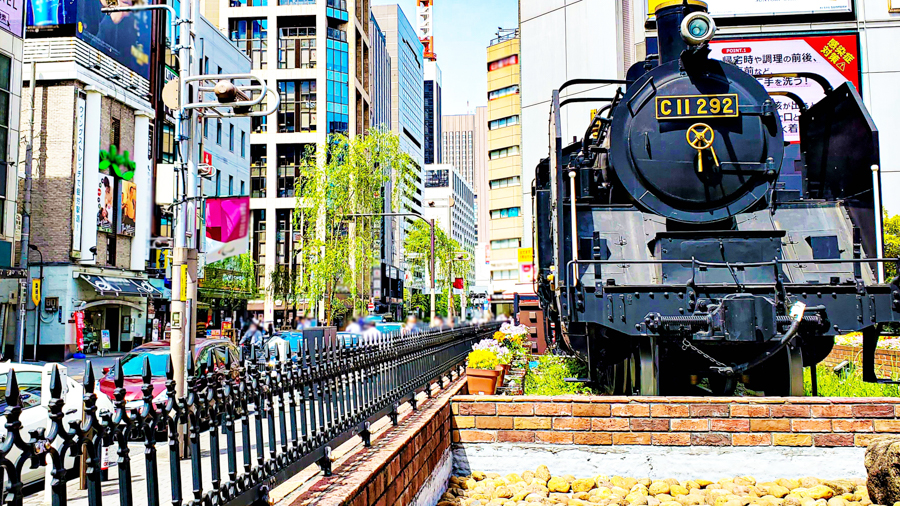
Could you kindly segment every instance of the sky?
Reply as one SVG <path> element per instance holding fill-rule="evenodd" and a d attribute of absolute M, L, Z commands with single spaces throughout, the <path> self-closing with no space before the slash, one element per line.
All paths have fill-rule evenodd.
<path fill-rule="evenodd" d="M 518 22 L 517 0 L 434 0 L 434 42 L 438 65 L 442 72 L 443 98 L 443 115 L 462 114 L 473 111 L 477 105 L 487 105 L 487 75 L 486 48 L 497 32 L 498 27 L 515 28 Z M 399 4 L 415 30 L 416 25 L 416 0 L 373 0 L 372 5 Z"/>

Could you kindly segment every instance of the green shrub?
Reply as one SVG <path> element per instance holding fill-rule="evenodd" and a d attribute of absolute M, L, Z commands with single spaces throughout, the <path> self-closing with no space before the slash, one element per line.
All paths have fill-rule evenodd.
<path fill-rule="evenodd" d="M 817 366 L 817 394 L 821 397 L 900 397 L 900 387 L 896 385 L 877 384 L 864 382 L 861 376 L 861 372 L 853 368 L 848 368 L 843 372 L 835 374 L 831 368 L 826 366 Z M 811 376 L 809 368 L 804 368 L 804 381 L 805 395 L 812 396 Z"/>
<path fill-rule="evenodd" d="M 498 366 L 499 362 L 497 355 L 492 350 L 481 349 L 483 350 L 473 350 L 468 356 L 468 367 L 473 369 L 486 370 L 493 370 Z"/>
<path fill-rule="evenodd" d="M 548 354 L 540 357 L 538 366 L 530 371 L 525 377 L 524 390 L 526 395 L 533 395 L 548 396 L 578 394 L 589 395 L 593 393 L 587 385 L 580 383 L 573 383 L 565 382 L 566 378 L 585 378 L 589 376 L 587 366 L 577 359 L 570 357 L 562 357 Z"/>

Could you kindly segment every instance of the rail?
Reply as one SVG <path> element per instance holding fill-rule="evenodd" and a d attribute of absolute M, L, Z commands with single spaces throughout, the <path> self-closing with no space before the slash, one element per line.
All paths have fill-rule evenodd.
<path fill-rule="evenodd" d="M 49 429 L 23 431 L 23 399 L 15 373 L 9 374 L 6 386 L 5 434 L 0 442 L 0 461 L 5 483 L 5 502 L 13 506 L 23 505 L 22 471 L 42 467 L 52 475 L 50 498 L 52 506 L 65 506 L 73 489 L 79 457 L 86 458 L 87 505 L 110 504 L 135 505 L 135 491 L 143 505 L 159 506 L 167 495 L 174 506 L 242 506 L 267 503 L 269 490 L 314 463 L 330 475 L 332 450 L 358 434 L 369 447 L 371 424 L 388 415 L 396 426 L 399 406 L 407 401 L 416 409 L 416 394 L 424 389 L 430 397 L 433 381 L 443 388 L 445 373 L 460 372 L 472 343 L 495 332 L 496 323 L 404 335 L 390 334 L 347 341 L 319 330 L 307 331 L 290 357 L 250 356 L 237 365 L 227 355 L 221 363 L 211 354 L 199 365 L 189 358 L 185 398 L 176 398 L 173 365 L 168 359 L 164 392 L 155 395 L 150 359 L 143 358 L 141 397 L 126 400 L 125 376 L 119 359 L 113 369 L 113 411 L 98 412 L 95 378 L 88 362 L 84 379 L 83 420 L 64 420 L 73 411 L 64 403 L 64 377 L 54 365 L 49 382 Z M 105 446 L 117 455 L 118 490 L 112 492 L 102 483 L 102 459 Z M 134 479 L 129 444 L 143 444 L 143 480 Z M 158 445 L 168 448 L 168 477 L 159 473 Z M 188 462 L 180 457 L 179 432 L 187 435 Z"/>

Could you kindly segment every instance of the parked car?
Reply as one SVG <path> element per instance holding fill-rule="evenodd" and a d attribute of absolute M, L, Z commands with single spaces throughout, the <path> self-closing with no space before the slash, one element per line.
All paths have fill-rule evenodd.
<path fill-rule="evenodd" d="M 143 404 L 143 395 L 141 388 L 143 384 L 142 375 L 144 357 L 149 358 L 154 400 L 154 404 L 164 403 L 167 397 L 165 389 L 167 361 L 171 352 L 170 341 L 162 340 L 148 343 L 136 348 L 123 357 L 121 364 L 124 375 L 126 408 L 140 408 Z M 195 340 L 194 358 L 195 364 L 205 363 L 211 353 L 213 357 L 214 370 L 225 368 L 226 356 L 230 355 L 232 363 L 238 364 L 240 355 L 239 350 L 229 339 L 201 339 Z M 104 375 L 100 380 L 100 391 L 113 400 L 115 387 L 114 372 L 111 368 L 104 368 Z"/>
<path fill-rule="evenodd" d="M 20 420 L 23 425 L 21 433 L 27 440 L 30 431 L 49 428 L 48 406 L 50 399 L 50 381 L 53 365 L 58 366 L 62 380 L 62 394 L 64 401 L 63 424 L 67 429 L 69 421 L 81 420 L 83 415 L 83 406 L 84 388 L 80 383 L 68 377 L 66 366 L 59 364 L 49 364 L 43 365 L 3 362 L 0 366 L 0 414 L 4 413 L 7 406 L 5 393 L 10 371 L 15 371 L 20 393 L 22 409 Z M 27 465 L 22 468 L 22 481 L 25 485 L 44 480 L 45 468 L 32 469 Z M 113 406 L 109 399 L 102 395 L 97 395 L 98 413 L 113 410 Z M 21 454 L 20 450 L 14 447 L 7 457 L 14 464 Z M 0 415 L 0 438 L 5 437 L 7 432 L 5 428 L 5 416 Z M 69 470 L 75 466 L 74 456 L 67 456 L 65 465 Z M 59 448 L 62 442 L 59 437 L 54 443 L 55 447 Z M 5 477 L 5 486 L 9 483 L 9 477 Z"/>

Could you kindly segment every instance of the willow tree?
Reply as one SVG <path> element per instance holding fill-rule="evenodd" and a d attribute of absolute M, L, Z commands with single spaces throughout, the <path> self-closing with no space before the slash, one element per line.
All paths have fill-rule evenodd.
<path fill-rule="evenodd" d="M 449 236 L 439 227 L 435 227 L 435 275 L 436 289 L 442 292 L 446 290 L 448 295 L 452 289 L 453 281 L 457 278 L 466 279 L 474 267 L 474 259 L 467 253 L 459 254 L 465 252 L 459 242 Z M 431 240 L 431 227 L 420 221 L 416 221 L 409 230 L 406 236 L 404 246 L 410 266 L 421 272 L 427 272 L 429 267 Z M 446 315 L 450 316 L 451 312 L 446 298 L 437 300 L 437 306 L 443 306 L 447 308 Z M 466 308 L 460 308 L 463 313 Z M 426 282 L 430 284 L 430 277 Z"/>
<path fill-rule="evenodd" d="M 386 200 L 390 199 L 391 209 L 401 209 L 400 198 L 412 185 L 413 161 L 409 155 L 401 151 L 398 137 L 387 130 L 372 129 L 364 136 L 349 137 L 339 134 L 330 134 L 325 144 L 307 152 L 299 171 L 295 194 L 294 230 L 299 231 L 302 243 L 296 258 L 296 270 L 290 283 L 293 293 L 310 304 L 321 303 L 320 314 L 328 325 L 350 313 L 361 314 L 369 300 L 371 267 L 380 260 L 382 229 L 382 218 L 357 216 L 384 213 Z M 392 187 L 393 191 L 388 196 L 385 187 Z"/>

